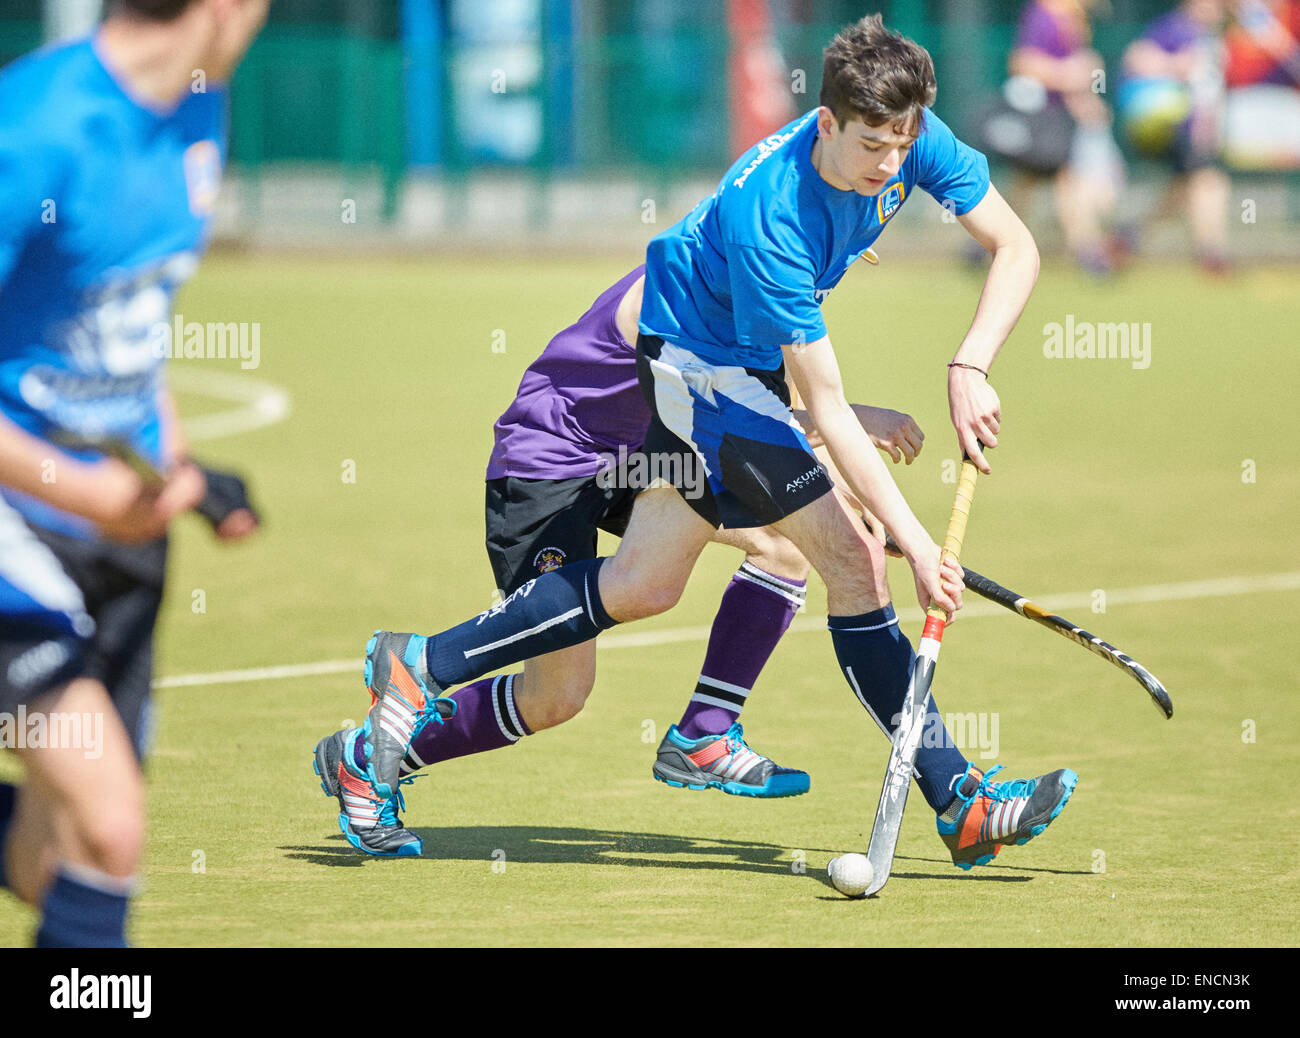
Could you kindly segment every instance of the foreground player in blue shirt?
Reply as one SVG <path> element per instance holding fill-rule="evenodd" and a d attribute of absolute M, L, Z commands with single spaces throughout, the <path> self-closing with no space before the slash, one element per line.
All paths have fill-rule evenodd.
<path fill-rule="evenodd" d="M 918 186 L 944 204 L 993 257 L 975 319 L 947 369 L 950 412 L 962 450 L 988 473 L 981 445 L 996 446 L 1001 407 L 986 375 L 1021 313 L 1038 274 L 1038 256 L 1031 235 L 989 183 L 985 159 L 958 141 L 930 109 L 936 91 L 931 58 L 922 48 L 883 27 L 877 15 L 846 29 L 827 47 L 820 106 L 741 156 L 711 197 L 649 245 L 638 349 L 639 378 L 653 415 L 645 450 L 663 460 L 684 493 L 654 488 L 641 494 L 616 557 L 572 563 L 525 585 L 499 606 L 432 638 L 378 631 L 367 646 L 366 677 L 374 701 L 365 725 L 367 771 L 377 795 L 393 797 L 412 734 L 439 716 L 435 693 L 523 659 L 581 643 L 615 624 L 659 612 L 659 590 L 632 579 L 639 554 L 660 561 L 660 582 L 679 589 L 716 527 L 772 526 L 799 548 L 827 584 L 832 639 L 838 661 L 853 692 L 887 734 L 896 726 L 914 657 L 892 607 L 882 547 L 842 502 L 792 414 L 782 372 L 786 366 L 849 491 L 885 525 L 911 566 L 921 607 L 936 603 L 950 614 L 961 605 L 961 576 L 913 515 L 848 404 L 819 304 Z M 956 866 L 989 863 L 1002 844 L 1024 843 L 1041 833 L 1063 808 L 1078 778 L 1065 768 L 1033 780 L 991 783 L 949 741 L 926 738 L 914 772 Z M 685 496 L 702 471 L 707 493 Z M 931 698 L 929 723 L 939 732 L 943 725 Z"/>
<path fill-rule="evenodd" d="M 225 153 L 225 82 L 266 17 L 268 0 L 118 0 L 94 37 L 38 51 L 16 62 L 0 75 L 0 704 L 26 775 L 22 788 L 0 785 L 0 884 L 41 911 L 38 946 L 120 946 L 144 838 L 144 785 L 139 762 L 145 736 L 152 630 L 160 598 L 169 520 L 204 500 L 205 479 L 189 461 L 165 380 L 154 329 L 169 324 L 174 292 L 193 271 L 206 240 Z M 160 486 L 140 474 L 141 468 L 166 474 Z M 134 469 L 110 454 L 142 459 Z"/>

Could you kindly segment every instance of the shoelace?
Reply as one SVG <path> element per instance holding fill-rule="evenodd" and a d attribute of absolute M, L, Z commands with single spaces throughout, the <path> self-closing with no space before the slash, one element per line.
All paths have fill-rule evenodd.
<path fill-rule="evenodd" d="M 420 714 L 412 731 L 408 744 L 408 748 L 431 720 L 435 720 L 440 725 L 444 723 L 444 712 L 447 719 L 455 716 L 458 706 L 456 701 L 448 697 L 435 697 L 428 701 L 426 707 Z"/>
<path fill-rule="evenodd" d="M 991 783 L 990 780 L 994 774 L 1003 769 L 1004 765 L 997 765 L 984 775 L 977 789 L 972 793 L 971 800 L 983 793 L 991 800 L 999 801 L 1010 800 L 1019 797 L 1029 797 L 1032 793 L 1032 784 L 1031 780 L 1022 779 Z"/>
<path fill-rule="evenodd" d="M 717 761 L 713 767 L 720 771 L 724 770 L 741 751 L 750 749 L 745 742 L 743 736 L 743 728 L 740 722 L 734 722 L 724 736 L 727 742 L 729 752 Z"/>
<path fill-rule="evenodd" d="M 404 797 L 401 792 L 400 786 L 413 784 L 416 779 L 425 777 L 422 773 L 400 778 L 398 784 L 398 789 L 393 796 L 388 799 L 379 813 L 379 822 L 384 825 L 395 825 L 399 824 L 397 816 L 398 811 L 405 811 Z"/>

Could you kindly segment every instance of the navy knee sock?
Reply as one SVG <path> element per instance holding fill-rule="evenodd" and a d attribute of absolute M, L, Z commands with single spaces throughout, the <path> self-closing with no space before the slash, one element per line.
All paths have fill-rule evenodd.
<path fill-rule="evenodd" d="M 435 683 L 443 690 L 519 662 L 588 641 L 617 623 L 605 612 L 598 590 L 598 574 L 604 558 L 575 562 L 542 575 L 517 590 L 503 602 L 473 619 L 429 638 L 425 647 L 427 667 Z"/>
<path fill-rule="evenodd" d="M 36 937 L 36 946 L 49 948 L 126 947 L 125 922 L 133 881 L 113 877 L 86 866 L 72 865 L 65 862 L 60 866 L 42 907 L 42 918 Z"/>
<path fill-rule="evenodd" d="M 891 738 L 901 719 L 901 711 L 915 658 L 911 644 L 901 631 L 892 604 L 859 616 L 827 618 L 837 658 L 854 693 L 876 722 Z M 953 785 L 965 772 L 968 762 L 950 738 L 931 694 L 914 773 L 918 784 L 930 807 L 940 814 L 954 798 Z"/>

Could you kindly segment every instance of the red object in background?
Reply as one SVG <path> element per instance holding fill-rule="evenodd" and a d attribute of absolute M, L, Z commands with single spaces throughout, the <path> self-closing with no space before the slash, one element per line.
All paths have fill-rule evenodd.
<path fill-rule="evenodd" d="M 1281 60 L 1240 24 L 1232 24 L 1225 35 L 1227 58 L 1225 68 L 1225 81 L 1228 88 L 1248 86 L 1267 81 L 1277 82 L 1286 80 L 1278 74 Z M 1289 33 L 1292 41 L 1300 41 L 1300 0 L 1284 0 L 1279 4 L 1268 5 L 1274 16 Z M 1295 66 L 1300 59 L 1293 50 L 1290 65 Z"/>
<path fill-rule="evenodd" d="M 730 43 L 729 62 L 730 154 L 735 158 L 792 119 L 797 112 L 790 79 L 775 43 L 772 20 L 767 0 L 727 0 L 727 20 Z"/>

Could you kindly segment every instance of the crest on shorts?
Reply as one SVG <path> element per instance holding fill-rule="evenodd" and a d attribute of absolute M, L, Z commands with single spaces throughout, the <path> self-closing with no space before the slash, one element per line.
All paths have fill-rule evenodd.
<path fill-rule="evenodd" d="M 878 221 L 884 223 L 896 212 L 903 202 L 905 193 L 903 183 L 897 182 L 887 186 L 877 197 Z"/>
<path fill-rule="evenodd" d="M 534 560 L 534 567 L 541 573 L 547 573 L 561 568 L 565 564 L 566 555 L 561 549 L 554 547 L 547 547 L 538 552 Z"/>

